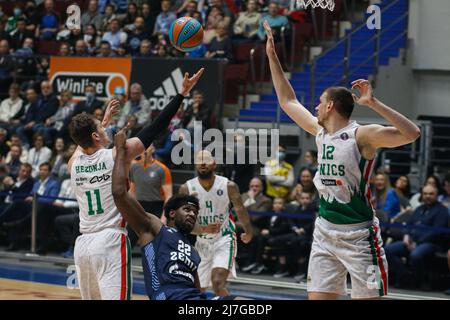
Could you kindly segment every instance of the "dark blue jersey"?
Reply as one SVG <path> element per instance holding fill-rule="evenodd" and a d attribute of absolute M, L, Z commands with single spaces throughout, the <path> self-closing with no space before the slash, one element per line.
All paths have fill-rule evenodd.
<path fill-rule="evenodd" d="M 200 299 L 206 299 L 206 296 L 195 287 L 195 275 L 201 260 L 199 254 L 191 244 L 186 236 L 173 228 L 162 226 L 160 231 L 154 239 L 142 248 L 142 263 L 147 294 L 151 300 L 177 300 Z"/>

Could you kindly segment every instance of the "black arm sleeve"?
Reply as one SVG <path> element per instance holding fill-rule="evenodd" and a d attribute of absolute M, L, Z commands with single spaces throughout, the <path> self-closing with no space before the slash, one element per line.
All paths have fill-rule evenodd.
<path fill-rule="evenodd" d="M 183 102 L 184 96 L 178 94 L 172 99 L 164 109 L 151 124 L 146 126 L 137 133 L 136 137 L 139 138 L 144 145 L 146 150 L 150 146 L 157 135 L 161 133 L 164 129 L 168 127 L 170 121 L 177 112 Z"/>

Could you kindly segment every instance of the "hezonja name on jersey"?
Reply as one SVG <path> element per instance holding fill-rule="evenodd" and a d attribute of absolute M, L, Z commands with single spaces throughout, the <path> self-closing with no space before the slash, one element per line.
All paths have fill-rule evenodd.
<path fill-rule="evenodd" d="M 96 172 L 102 170 L 107 170 L 105 162 L 101 162 L 96 164 L 85 166 L 77 166 L 76 165 L 75 170 L 77 174 L 82 173 L 89 173 Z"/>

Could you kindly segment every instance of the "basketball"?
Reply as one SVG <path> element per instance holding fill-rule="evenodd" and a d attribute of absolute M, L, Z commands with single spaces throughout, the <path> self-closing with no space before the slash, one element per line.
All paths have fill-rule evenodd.
<path fill-rule="evenodd" d="M 203 30 L 202 26 L 196 19 L 188 17 L 182 17 L 173 22 L 170 29 L 169 34 L 171 44 L 180 51 L 187 52 L 194 50 L 202 43 L 203 39 Z"/>

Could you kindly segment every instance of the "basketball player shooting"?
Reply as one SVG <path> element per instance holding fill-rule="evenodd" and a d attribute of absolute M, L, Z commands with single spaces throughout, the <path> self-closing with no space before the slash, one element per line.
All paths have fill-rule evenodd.
<path fill-rule="evenodd" d="M 237 185 L 225 177 L 215 174 L 216 162 L 209 151 L 203 150 L 196 155 L 196 169 L 198 177 L 189 180 L 180 187 L 179 193 L 197 196 L 200 203 L 199 215 L 193 234 L 197 234 L 197 240 L 195 246 L 201 256 L 201 261 L 198 272 L 201 287 L 204 292 L 211 285 L 216 296 L 229 296 L 226 286 L 226 282 L 229 276 L 236 277 L 235 263 L 234 262 L 237 252 L 235 225 L 230 217 L 231 207 L 236 211 L 238 218 L 244 229 L 241 239 L 244 243 L 250 242 L 252 237 L 252 229 L 248 213 L 242 201 Z"/>
<path fill-rule="evenodd" d="M 118 209 L 139 237 L 142 248 L 142 263 L 144 274 L 145 285 L 148 297 L 152 300 L 207 300 L 206 294 L 200 291 L 200 285 L 197 271 L 200 263 L 200 257 L 197 251 L 190 243 L 188 236 L 194 229 L 199 211 L 199 200 L 191 195 L 183 195 L 179 194 L 172 197 L 165 203 L 164 214 L 167 220 L 167 226 L 163 224 L 159 218 L 152 214 L 146 212 L 136 199 L 129 194 L 126 186 L 131 161 L 126 141 L 126 129 L 124 128 L 117 133 L 114 138 L 114 143 L 117 149 L 117 154 L 112 175 L 112 193 Z M 217 298 L 224 300 L 243 300 L 244 298 L 230 296 Z"/>
<path fill-rule="evenodd" d="M 107 125 L 118 108 L 118 101 L 112 100 L 108 106 L 104 121 L 100 122 L 93 115 L 84 113 L 78 115 L 73 118 L 69 126 L 70 135 L 78 147 L 68 164 L 72 185 L 79 205 L 80 225 L 80 231 L 82 235 L 78 237 L 75 244 L 74 257 L 82 299 L 93 299 L 120 300 L 130 299 L 132 285 L 131 274 L 131 252 L 130 245 L 126 230 L 126 222 L 115 205 L 111 190 L 111 179 L 113 167 L 116 156 L 116 148 L 106 149 L 110 142 L 105 131 Z M 127 154 L 130 161 L 142 153 L 151 145 L 155 137 L 163 131 L 181 106 L 183 100 L 199 80 L 204 70 L 203 68 L 190 78 L 186 72 L 183 80 L 181 93 L 174 97 L 155 120 L 151 124 L 147 125 L 133 138 L 126 140 Z"/>
<path fill-rule="evenodd" d="M 359 97 L 344 87 L 330 87 L 322 93 L 319 104 L 316 108 L 317 117 L 313 116 L 297 99 L 294 91 L 284 74 L 277 56 L 270 26 L 265 20 L 264 27 L 267 35 L 266 52 L 269 60 L 272 78 L 280 106 L 298 126 L 316 137 L 319 167 L 314 179 L 320 198 L 319 216 L 316 220 L 308 271 L 307 286 L 309 299 L 335 299 L 346 294 L 346 275 L 350 274 L 352 287 L 351 297 L 355 299 L 377 299 L 387 293 L 387 266 L 378 220 L 375 216 L 371 202 L 369 179 L 378 148 L 392 148 L 412 143 L 420 136 L 420 130 L 413 122 L 375 98 L 370 83 L 366 80 L 357 80 L 352 83 L 352 89 L 359 91 Z M 386 127 L 375 124 L 361 126 L 350 119 L 355 103 L 370 108 L 392 124 Z"/>

